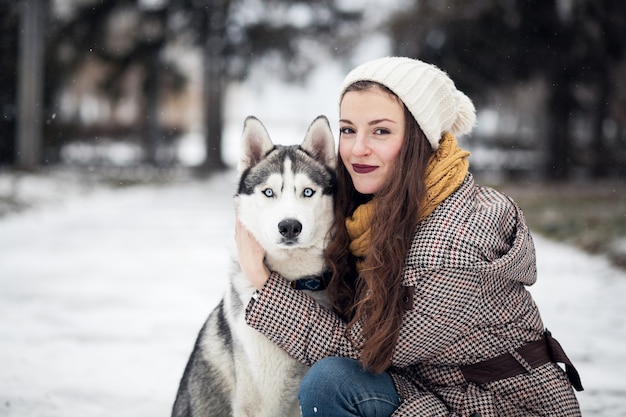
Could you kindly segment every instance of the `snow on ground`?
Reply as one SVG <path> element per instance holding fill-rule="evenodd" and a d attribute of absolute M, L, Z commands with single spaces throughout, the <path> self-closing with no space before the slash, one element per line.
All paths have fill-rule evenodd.
<path fill-rule="evenodd" d="M 139 186 L 116 190 L 100 189 L 76 193 L 35 207 L 21 213 L 0 218 L 0 416 L 93 417 L 168 417 L 179 381 L 197 333 L 208 312 L 216 305 L 227 282 L 233 233 L 232 199 L 235 183 L 234 172 L 205 181 L 180 181 L 169 184 Z M 558 338 L 580 371 L 586 390 L 578 395 L 585 416 L 626 416 L 626 316 L 622 300 L 626 292 L 626 274 L 611 267 L 606 260 L 536 236 L 539 282 L 531 288 L 548 328 Z"/>

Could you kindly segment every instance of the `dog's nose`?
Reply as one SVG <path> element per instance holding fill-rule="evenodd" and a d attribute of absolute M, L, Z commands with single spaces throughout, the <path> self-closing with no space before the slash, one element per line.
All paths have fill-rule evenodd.
<path fill-rule="evenodd" d="M 294 219 L 286 219 L 281 221 L 278 225 L 279 233 L 284 237 L 288 239 L 292 239 L 296 237 L 301 233 L 302 229 L 302 224 L 298 220 Z"/>

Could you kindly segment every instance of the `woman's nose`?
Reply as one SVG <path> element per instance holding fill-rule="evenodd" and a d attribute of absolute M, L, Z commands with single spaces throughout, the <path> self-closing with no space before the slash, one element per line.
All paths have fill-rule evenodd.
<path fill-rule="evenodd" d="M 368 144 L 367 138 L 365 135 L 357 134 L 352 151 L 355 156 L 363 156 L 370 155 L 371 151 Z"/>

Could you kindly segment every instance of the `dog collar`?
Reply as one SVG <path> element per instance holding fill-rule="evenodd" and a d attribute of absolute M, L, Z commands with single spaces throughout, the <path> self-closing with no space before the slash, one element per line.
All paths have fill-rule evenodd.
<path fill-rule="evenodd" d="M 291 282 L 291 287 L 297 290 L 321 291 L 326 289 L 326 284 L 328 277 L 329 279 L 331 274 L 328 270 L 321 275 L 316 275 L 306 276 L 299 279 Z"/>

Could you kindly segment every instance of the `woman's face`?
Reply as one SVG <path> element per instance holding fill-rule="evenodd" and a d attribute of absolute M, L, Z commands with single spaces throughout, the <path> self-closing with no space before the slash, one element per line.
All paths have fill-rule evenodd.
<path fill-rule="evenodd" d="M 405 119 L 403 106 L 397 98 L 378 87 L 373 87 L 362 91 L 350 91 L 344 95 L 340 105 L 340 125 L 339 154 L 351 177 L 355 188 L 360 194 L 374 194 L 380 191 L 393 171 L 392 168 L 396 161 L 405 137 Z"/>

